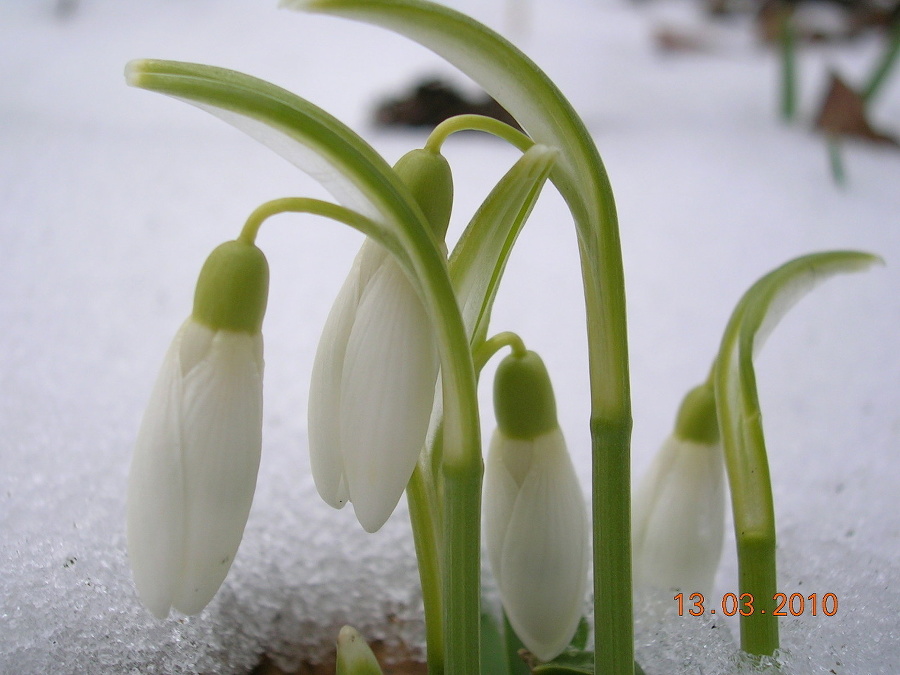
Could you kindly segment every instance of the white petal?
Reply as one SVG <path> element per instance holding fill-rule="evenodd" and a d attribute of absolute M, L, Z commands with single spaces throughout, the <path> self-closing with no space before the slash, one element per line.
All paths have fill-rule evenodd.
<path fill-rule="evenodd" d="M 636 587 L 678 589 L 686 592 L 710 593 L 722 548 L 725 508 L 723 459 L 720 447 L 700 444 L 669 437 L 635 494 L 634 513 L 634 574 Z"/>
<path fill-rule="evenodd" d="M 341 508 L 350 500 L 340 439 L 340 417 L 341 383 L 347 345 L 353 325 L 363 288 L 387 256 L 387 252 L 373 240 L 366 239 L 355 258 L 348 276 L 338 294 L 327 319 L 318 346 L 313 366 L 308 407 L 308 426 L 311 469 L 318 492 L 324 501 L 335 508 Z"/>
<path fill-rule="evenodd" d="M 517 481 L 510 469 L 510 460 L 520 463 L 530 469 L 533 450 L 533 442 L 529 440 L 510 439 L 495 430 L 491 443 L 485 468 L 484 481 L 484 531 L 487 553 L 492 570 L 499 571 L 501 567 L 504 544 L 517 494 L 521 486 L 522 480 Z"/>
<path fill-rule="evenodd" d="M 185 493 L 185 545 L 182 577 L 173 599 L 173 606 L 186 614 L 198 613 L 210 601 L 227 574 L 241 540 L 255 491 L 261 445 L 263 357 L 262 335 L 217 330 L 212 338 L 208 354 L 186 374 L 183 386 L 182 444 Z"/>
<path fill-rule="evenodd" d="M 350 494 L 358 520 L 369 533 L 378 530 L 391 514 L 406 487 L 426 438 L 439 365 L 437 352 L 426 311 L 414 289 L 393 259 L 386 257 L 365 286 L 347 347 L 342 375 L 340 411 L 340 439 Z"/>
<path fill-rule="evenodd" d="M 578 481 L 560 430 L 556 429 L 532 441 L 531 461 L 510 508 L 498 564 L 491 563 L 505 610 L 514 629 L 526 647 L 542 660 L 551 660 L 571 642 L 581 616 L 587 578 L 589 550 L 587 534 L 587 516 Z M 496 500 L 490 491 L 497 489 L 501 495 L 508 496 L 511 483 L 518 483 L 517 475 L 523 466 L 515 455 L 521 451 L 522 441 L 511 443 L 498 434 L 501 440 L 492 445 L 489 463 L 494 477 L 486 476 L 486 501 Z M 495 504 L 490 518 L 502 518 L 507 507 Z"/>
<path fill-rule="evenodd" d="M 309 449 L 312 474 L 318 491 L 323 500 L 334 508 L 342 508 L 349 498 L 344 471 L 340 440 L 340 387 L 346 346 L 356 313 L 361 289 L 360 271 L 363 254 L 361 249 L 355 260 L 348 276 L 338 294 L 327 319 L 318 345 L 312 371 L 308 410 Z"/>
<path fill-rule="evenodd" d="M 181 458 L 181 415 L 180 404 L 182 396 L 180 352 L 183 337 L 189 321 L 180 328 L 167 352 L 142 421 L 130 470 L 127 505 L 127 537 L 128 553 L 136 586 L 142 601 L 156 617 L 163 618 L 168 614 L 180 574 L 184 549 L 184 479 Z"/>

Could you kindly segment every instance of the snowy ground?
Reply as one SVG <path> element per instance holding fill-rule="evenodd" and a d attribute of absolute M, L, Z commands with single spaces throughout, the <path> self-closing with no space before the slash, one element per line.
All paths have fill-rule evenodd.
<path fill-rule="evenodd" d="M 421 48 L 377 29 L 236 0 L 81 1 L 71 12 L 53 11 L 64 2 L 14 0 L 0 4 L 0 526 L 0 673 L 243 673 L 267 653 L 287 669 L 325 653 L 343 623 L 351 622 L 369 637 L 421 644 L 413 550 L 403 507 L 375 537 L 362 534 L 349 508 L 336 513 L 318 500 L 308 471 L 305 410 L 311 359 L 324 317 L 360 240 L 358 235 L 319 221 L 285 216 L 264 227 L 259 241 L 273 269 L 267 326 L 264 450 L 257 495 L 240 552 L 220 594 L 200 616 L 156 621 L 137 603 L 124 550 L 124 487 L 136 428 L 166 345 L 189 310 L 198 268 L 213 246 L 236 235 L 249 211 L 271 197 L 323 194 L 311 180 L 235 131 L 185 105 L 124 86 L 122 66 L 135 56 L 201 61 L 248 72 L 286 87 L 329 110 L 363 134 L 391 161 L 425 141 L 421 134 L 373 129 L 368 120 L 375 99 L 398 92 L 422 75 L 455 73 Z M 609 170 L 619 205 L 628 289 L 635 423 L 633 465 L 639 476 L 667 432 L 681 395 L 704 377 L 733 304 L 756 277 L 797 254 L 849 247 L 881 254 L 888 266 L 830 282 L 801 303 L 776 330 L 757 365 L 775 488 L 783 591 L 838 595 L 839 614 L 787 620 L 782 626 L 790 673 L 885 674 L 900 673 L 900 636 L 895 619 L 900 597 L 900 270 L 900 152 L 851 143 L 845 150 L 850 183 L 842 190 L 830 181 L 823 143 L 802 124 L 788 129 L 775 119 L 775 60 L 751 40 L 746 24 L 714 27 L 714 53 L 662 55 L 653 48 L 652 31 L 662 21 L 697 25 L 691 6 L 668 0 L 633 6 L 617 0 L 531 0 L 530 30 L 511 35 L 558 82 L 588 123 Z M 562 421 L 577 465 L 587 473 L 588 447 L 584 341 L 573 229 L 559 198 L 548 189 L 519 242 L 495 314 L 494 328 L 516 330 L 545 358 L 556 383 Z M 672 616 L 663 627 L 642 622 L 638 652 L 648 675 L 730 674 L 734 643 L 726 627 Z M 451 237 L 517 154 L 497 141 L 465 136 L 446 145 L 459 194 Z M 801 114 L 811 117 L 831 65 L 858 82 L 876 57 L 874 42 L 805 52 L 802 60 Z M 875 121 L 900 134 L 900 76 L 874 108 Z M 504 4 L 459 0 L 451 4 L 506 32 Z M 727 547 L 717 591 L 735 591 L 735 561 Z"/>

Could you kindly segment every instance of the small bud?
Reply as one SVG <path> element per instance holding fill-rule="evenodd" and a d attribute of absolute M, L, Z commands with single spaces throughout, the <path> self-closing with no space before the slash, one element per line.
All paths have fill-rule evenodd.
<path fill-rule="evenodd" d="M 372 651 L 359 632 L 351 626 L 344 626 L 339 633 L 337 645 L 336 675 L 382 675 L 382 671 Z"/>

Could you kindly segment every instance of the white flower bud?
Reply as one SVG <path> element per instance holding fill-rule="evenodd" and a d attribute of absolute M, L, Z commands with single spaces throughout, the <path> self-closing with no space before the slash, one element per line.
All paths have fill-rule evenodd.
<path fill-rule="evenodd" d="M 369 532 L 377 531 L 393 512 L 411 476 L 427 435 L 440 360 L 426 311 L 414 288 L 388 253 L 371 239 L 365 241 L 328 317 L 314 362 L 308 410 L 310 453 L 313 477 L 320 495 L 329 505 L 340 509 L 349 499 L 362 526 Z"/>
<path fill-rule="evenodd" d="M 196 614 L 208 604 L 227 574 L 241 540 L 255 489 L 261 446 L 263 340 L 259 328 L 265 308 L 268 273 L 264 257 L 253 245 L 232 241 L 214 252 L 201 273 L 193 316 L 182 325 L 169 348 L 141 424 L 129 476 L 127 513 L 128 551 L 137 590 L 144 604 L 159 618 L 167 616 L 172 607 L 186 614 Z"/>
<path fill-rule="evenodd" d="M 675 431 L 666 441 L 634 493 L 632 512 L 633 534 L 633 571 L 635 587 L 647 589 L 653 588 L 707 594 L 711 592 L 723 545 L 725 512 L 725 482 L 723 453 L 715 421 L 715 405 L 710 388 L 700 387 L 690 393 L 681 409 Z"/>
<path fill-rule="evenodd" d="M 588 519 L 582 492 L 562 434 L 556 421 L 552 390 L 545 368 L 535 353 L 529 352 L 524 356 L 510 355 L 498 368 L 495 386 L 495 402 L 499 427 L 492 440 L 485 469 L 484 496 L 485 535 L 489 560 L 504 608 L 511 624 L 524 645 L 543 662 L 554 658 L 571 642 L 582 614 L 589 561 Z"/>

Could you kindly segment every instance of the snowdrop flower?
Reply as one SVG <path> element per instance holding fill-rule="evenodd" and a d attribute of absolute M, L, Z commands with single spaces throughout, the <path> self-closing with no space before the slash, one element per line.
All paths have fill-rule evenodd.
<path fill-rule="evenodd" d="M 507 356 L 498 367 L 495 380 L 494 401 L 498 426 L 491 443 L 485 473 L 485 532 L 488 556 L 504 608 L 511 624 L 524 645 L 543 662 L 554 658 L 570 643 L 582 614 L 589 560 L 588 521 L 582 493 L 557 420 L 555 402 L 548 374 L 540 357 L 532 351 Z"/>
<path fill-rule="evenodd" d="M 313 366 L 308 412 L 311 468 L 317 489 L 324 501 L 337 509 L 352 501 L 358 521 L 368 533 L 378 531 L 392 513 L 412 475 L 428 431 L 439 367 L 439 357 L 427 312 L 411 282 L 387 251 L 371 239 L 365 240 L 325 323 Z M 403 157 L 394 168 L 413 195 L 436 235 L 442 237 L 449 221 L 453 187 L 448 164 L 440 154 L 417 149 Z"/>
<path fill-rule="evenodd" d="M 242 537 L 255 488 L 261 445 L 263 342 L 260 330 L 267 298 L 268 268 L 263 254 L 253 244 L 238 240 L 222 244 L 208 257 L 198 280 L 192 316 L 182 325 L 169 348 L 140 427 L 129 478 L 127 514 L 128 551 L 137 590 L 143 602 L 157 618 L 164 618 L 172 607 L 186 614 L 196 614 L 207 605 L 225 578 Z"/>
<path fill-rule="evenodd" d="M 633 505 L 633 558 L 635 587 L 640 588 L 660 588 L 707 594 L 711 591 L 723 544 L 725 512 L 725 485 L 723 451 L 719 440 L 714 396 L 711 386 L 702 385 L 689 393 L 682 405 L 673 434 L 667 438 L 647 473 L 635 491 Z"/>
<path fill-rule="evenodd" d="M 438 355 L 425 308 L 401 269 L 378 243 L 366 239 L 326 321 L 313 366 L 309 406 L 309 435 L 312 472 L 319 494 L 331 507 L 342 508 L 348 500 L 353 502 L 357 519 L 368 533 L 377 531 L 391 515 L 411 476 L 427 434 L 439 364 Z"/>

